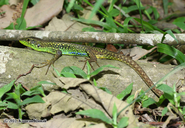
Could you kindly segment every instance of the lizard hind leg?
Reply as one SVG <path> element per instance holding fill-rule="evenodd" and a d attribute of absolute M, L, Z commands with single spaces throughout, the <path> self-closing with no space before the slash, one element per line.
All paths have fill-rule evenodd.
<path fill-rule="evenodd" d="M 82 70 L 84 69 L 87 61 L 88 61 L 92 69 L 94 70 L 93 65 L 92 67 L 91 63 L 94 62 L 96 63 L 98 67 L 100 67 L 98 63 L 97 62 L 97 58 L 93 52 L 92 50 L 86 50 L 86 51 L 88 54 L 89 58 L 86 57 L 86 60 L 80 60 L 80 62 L 85 62 L 85 63 Z"/>
<path fill-rule="evenodd" d="M 84 65 L 82 69 L 83 71 L 85 67 L 87 62 L 88 61 L 92 69 L 94 70 L 94 69 L 91 63 L 94 62 L 99 66 L 97 67 L 100 67 L 97 62 L 98 61 L 93 61 L 90 59 L 86 58 L 85 60 L 81 60 L 78 62 L 84 62 Z"/>

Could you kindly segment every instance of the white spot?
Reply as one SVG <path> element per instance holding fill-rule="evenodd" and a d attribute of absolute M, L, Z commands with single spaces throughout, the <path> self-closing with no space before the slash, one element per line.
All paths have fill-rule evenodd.
<path fill-rule="evenodd" d="M 138 40 L 137 38 L 137 42 L 141 42 L 143 44 L 149 44 L 153 46 L 154 45 L 153 42 L 153 36 L 150 36 L 147 34 L 148 37 L 146 37 L 143 35 L 142 34 Z"/>
<path fill-rule="evenodd" d="M 113 34 L 115 35 L 115 38 L 117 41 L 120 37 L 120 35 L 116 33 L 117 34 Z"/>
<path fill-rule="evenodd" d="M 37 33 L 36 31 L 35 37 L 37 37 L 42 39 L 44 37 L 48 37 L 51 31 L 38 31 Z"/>
<path fill-rule="evenodd" d="M 92 38 L 96 38 L 94 39 L 99 40 L 99 36 L 96 35 L 98 35 L 97 31 L 96 33 L 93 33 Z"/>
<path fill-rule="evenodd" d="M 175 40 L 173 37 L 168 34 L 166 34 L 165 37 L 164 43 L 168 43 L 169 41 L 172 42 Z"/>
<path fill-rule="evenodd" d="M 178 36 L 180 40 L 184 40 L 185 39 L 185 35 L 183 34 L 178 34 Z"/>
<path fill-rule="evenodd" d="M 97 36 L 94 38 L 97 40 L 99 40 L 99 37 Z"/>
<path fill-rule="evenodd" d="M 12 38 L 14 37 L 14 34 L 9 33 L 9 37 Z"/>
<path fill-rule="evenodd" d="M 11 75 L 8 75 L 8 78 L 11 78 Z"/>

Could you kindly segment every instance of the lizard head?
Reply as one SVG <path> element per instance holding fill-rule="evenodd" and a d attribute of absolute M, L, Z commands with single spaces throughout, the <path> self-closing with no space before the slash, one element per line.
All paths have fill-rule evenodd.
<path fill-rule="evenodd" d="M 19 40 L 20 43 L 37 51 L 42 51 L 51 53 L 55 54 L 56 51 L 54 50 L 50 42 L 42 41 L 41 39 L 33 37 L 28 37 L 30 38 L 24 38 Z"/>
<path fill-rule="evenodd" d="M 39 39 L 33 38 L 22 38 L 24 39 L 20 39 L 19 42 L 24 45 L 33 49 L 38 50 L 41 45 L 41 41 Z"/>

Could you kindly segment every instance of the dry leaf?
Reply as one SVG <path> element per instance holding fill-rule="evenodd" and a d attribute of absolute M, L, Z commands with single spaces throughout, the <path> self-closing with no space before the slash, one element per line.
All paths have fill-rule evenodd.
<path fill-rule="evenodd" d="M 118 112 L 128 105 L 126 102 L 119 100 L 115 97 L 90 84 L 83 84 L 85 81 L 76 78 L 72 80 L 72 78 L 60 78 L 57 83 L 57 85 L 61 83 L 61 85 L 59 85 L 68 89 L 68 91 L 73 90 L 73 92 L 77 91 L 77 93 L 82 93 L 78 95 L 84 96 L 83 97 L 83 98 L 79 96 L 74 96 L 72 93 L 71 95 L 60 92 L 52 92 L 47 96 L 42 99 L 47 103 L 40 103 L 28 105 L 26 108 L 28 114 L 31 119 L 36 118 L 36 119 L 40 119 L 41 117 L 45 117 L 51 114 L 53 115 L 54 114 L 62 112 L 69 113 L 75 112 L 80 109 L 81 109 L 85 110 L 95 108 L 93 109 L 98 109 L 102 111 L 108 116 L 104 109 L 105 107 L 110 116 L 112 113 L 114 102 L 118 108 Z M 136 125 L 137 120 L 134 116 L 131 108 L 129 107 L 128 107 L 119 115 L 118 120 L 123 117 L 128 117 L 130 126 L 132 126 Z M 71 81 L 75 80 L 75 82 Z M 80 92 L 79 90 L 78 88 L 80 88 Z"/>
<path fill-rule="evenodd" d="M 83 24 L 79 22 L 75 22 L 74 20 L 71 20 L 71 16 L 69 14 L 65 14 L 62 18 L 63 19 L 57 19 L 57 17 L 54 17 L 49 23 L 49 25 L 45 27 L 45 30 L 48 31 L 67 31 L 65 30 L 70 31 L 81 31 L 84 27 L 88 27 L 88 25 Z"/>
<path fill-rule="evenodd" d="M 36 5 L 31 8 L 27 9 L 25 16 L 26 24 L 27 22 L 27 27 L 41 25 L 48 21 L 53 17 L 57 15 L 61 12 L 63 8 L 63 4 L 64 0 L 53 0 L 55 1 L 49 0 L 40 0 Z"/>
<path fill-rule="evenodd" d="M 98 124 L 97 125 L 97 121 L 93 121 L 93 119 L 90 120 L 90 121 L 87 119 L 83 119 L 85 120 L 81 119 L 79 120 L 75 118 L 59 118 L 55 119 L 52 119 L 48 121 L 45 123 L 28 123 L 31 124 L 31 125 L 36 127 L 49 128 L 85 128 L 86 126 L 90 126 L 92 123 L 94 127 L 87 127 L 90 128 L 108 128 L 104 126 L 106 125 L 102 123 Z"/>
<path fill-rule="evenodd" d="M 139 47 L 135 47 L 131 49 L 125 49 L 121 50 L 124 54 L 125 56 L 125 54 L 128 55 L 129 54 L 132 58 L 132 59 L 136 61 L 137 60 L 138 60 L 142 57 L 149 53 L 154 49 L 157 47 L 151 48 L 153 49 L 147 50 Z"/>
<path fill-rule="evenodd" d="M 2 29 L 8 27 L 10 24 L 11 22 L 12 24 L 13 20 L 12 18 L 14 13 L 15 15 L 16 11 L 10 8 L 9 5 L 3 5 L 0 9 L 4 12 L 5 12 L 4 18 L 3 16 L 0 20 L 0 29 Z"/>

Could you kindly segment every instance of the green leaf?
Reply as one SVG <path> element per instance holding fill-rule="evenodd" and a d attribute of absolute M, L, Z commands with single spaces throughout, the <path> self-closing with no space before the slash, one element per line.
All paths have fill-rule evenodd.
<path fill-rule="evenodd" d="M 89 117 L 99 119 L 109 124 L 112 124 L 112 120 L 107 117 L 103 112 L 97 109 L 89 109 L 87 110 L 82 111 L 75 113 L 77 114 L 89 116 Z"/>
<path fill-rule="evenodd" d="M 22 93 L 26 92 L 24 88 L 23 88 L 21 84 L 16 85 L 18 86 L 13 86 L 15 87 L 15 91 L 14 91 L 17 96 L 20 97 Z"/>
<path fill-rule="evenodd" d="M 166 55 L 164 56 L 161 58 L 160 58 L 159 62 L 162 63 L 164 63 L 172 59 L 174 57 L 168 56 L 170 55 Z"/>
<path fill-rule="evenodd" d="M 71 0 L 66 10 L 67 12 L 68 13 L 69 13 L 73 6 L 75 2 L 75 0 Z"/>
<path fill-rule="evenodd" d="M 185 30 L 185 22 L 184 24 L 185 20 L 185 17 L 178 17 L 180 18 L 176 18 L 172 23 L 179 27 L 180 28 L 184 30 Z"/>
<path fill-rule="evenodd" d="M 159 84 L 157 88 L 163 91 L 165 93 L 163 94 L 166 99 L 170 101 L 174 106 L 175 104 L 174 97 L 174 93 L 172 88 L 169 86 L 165 84 L 160 84 L 160 86 Z"/>
<path fill-rule="evenodd" d="M 91 67 L 89 61 L 86 61 L 87 67 L 87 79 L 90 80 Z"/>
<path fill-rule="evenodd" d="M 7 101 L 8 105 L 8 108 L 13 109 L 18 109 L 19 107 L 19 105 L 12 102 Z"/>
<path fill-rule="evenodd" d="M 3 29 L 14 29 L 14 24 L 13 23 L 9 23 L 11 24 L 7 27 Z"/>
<path fill-rule="evenodd" d="M 100 0 L 96 1 L 96 2 L 90 15 L 88 19 L 92 19 L 92 18 L 96 13 L 97 12 L 104 1 L 105 0 Z"/>
<path fill-rule="evenodd" d="M 183 114 L 184 116 L 185 112 L 185 107 L 183 107 L 182 115 Z"/>
<path fill-rule="evenodd" d="M 148 99 L 148 96 L 144 94 L 146 93 L 142 90 L 141 90 L 139 94 L 139 96 L 136 101 L 137 102 L 141 102 Z"/>
<path fill-rule="evenodd" d="M 162 78 L 159 81 L 157 81 L 157 83 L 155 85 L 158 85 L 163 82 L 163 81 L 166 80 L 169 76 L 173 75 L 175 73 L 180 70 L 182 69 L 185 68 L 185 63 L 183 63 L 177 66 Z M 166 89 L 168 89 L 169 87 L 166 87 L 164 88 L 164 91 L 168 91 Z M 171 88 L 170 90 L 172 90 L 171 92 L 173 92 L 173 89 Z M 162 94 L 163 97 L 162 98 L 164 97 Z M 158 89 L 158 86 L 157 86 Z M 167 88 L 165 89 L 165 88 Z M 163 85 L 162 85 L 163 86 Z M 163 88 L 163 87 L 162 87 Z M 162 99 L 163 100 L 163 99 Z"/>
<path fill-rule="evenodd" d="M 108 88 L 104 87 L 97 87 L 100 89 L 108 93 L 108 94 L 112 94 L 112 93 Z"/>
<path fill-rule="evenodd" d="M 81 7 L 82 6 L 75 3 L 73 7 L 75 11 L 76 10 L 81 11 L 84 9 Z"/>
<path fill-rule="evenodd" d="M 166 99 L 164 95 L 163 95 L 158 99 L 160 100 L 156 103 L 158 107 L 159 106 L 166 100 Z"/>
<path fill-rule="evenodd" d="M 126 95 L 130 94 L 133 88 L 133 83 L 130 84 L 130 85 L 126 87 L 126 89 L 121 92 L 121 93 L 116 96 L 119 100 L 122 100 Z"/>
<path fill-rule="evenodd" d="M 114 104 L 112 114 L 113 118 L 112 116 L 112 121 L 113 125 L 117 125 L 117 108 L 115 102 Z"/>
<path fill-rule="evenodd" d="M 177 93 L 177 96 L 185 95 L 185 92 L 179 92 L 181 93 Z"/>
<path fill-rule="evenodd" d="M 133 17 L 127 17 L 124 21 L 124 33 L 128 33 L 128 25 L 129 21 L 133 19 Z"/>
<path fill-rule="evenodd" d="M 21 16 L 22 21 L 24 18 L 25 13 L 29 2 L 29 0 L 24 0 L 23 2 L 23 6 Z"/>
<path fill-rule="evenodd" d="M 168 13 L 168 0 L 163 0 L 162 4 L 163 3 L 164 12 L 166 16 Z"/>
<path fill-rule="evenodd" d="M 126 102 L 130 104 L 130 102 L 131 104 L 134 99 L 134 95 L 130 95 L 127 99 Z"/>
<path fill-rule="evenodd" d="M 15 100 L 17 105 L 20 105 L 21 100 L 19 95 L 18 95 L 14 92 L 12 93 L 6 93 L 7 97 L 5 98 L 6 100 L 10 99 L 14 99 Z"/>
<path fill-rule="evenodd" d="M 173 29 L 172 31 L 178 34 L 180 34 L 182 32 L 178 29 Z"/>
<path fill-rule="evenodd" d="M 26 22 L 24 18 L 18 18 L 16 21 L 17 25 L 15 25 L 15 29 L 18 30 L 26 30 Z"/>
<path fill-rule="evenodd" d="M 26 30 L 28 30 L 39 27 L 42 27 L 42 25 L 39 25 L 35 26 L 31 26 L 26 28 Z"/>
<path fill-rule="evenodd" d="M 12 82 L 8 84 L 3 86 L 3 87 L 0 88 L 0 97 L 1 99 L 3 95 L 11 89 L 14 84 L 15 80 L 12 81 Z"/>
<path fill-rule="evenodd" d="M 141 8 L 143 7 L 142 2 L 141 4 L 140 0 L 134 0 L 134 1 L 136 4 L 139 10 L 141 20 L 141 24 L 142 24 L 142 20 L 143 22 L 142 17 Z M 145 15 L 146 14 L 149 19 L 150 21 L 151 19 L 151 17 L 150 16 L 146 10 L 144 10 Z"/>
<path fill-rule="evenodd" d="M 152 9 L 155 17 L 155 20 L 157 20 L 160 16 L 156 8 L 151 6 Z"/>
<path fill-rule="evenodd" d="M 66 66 L 68 67 L 64 67 L 61 72 L 66 72 L 75 74 L 74 73 L 74 72 L 70 66 Z"/>
<path fill-rule="evenodd" d="M 108 25 L 111 26 L 111 30 L 113 28 L 116 30 L 117 30 L 117 26 L 114 22 L 113 18 L 111 17 L 106 17 L 106 23 L 110 24 Z M 116 32 L 118 31 L 114 31 Z"/>
<path fill-rule="evenodd" d="M 90 24 L 98 25 L 103 27 L 107 29 L 111 29 L 111 25 L 110 27 L 109 24 L 103 22 L 92 20 L 80 19 L 74 18 L 70 18 L 73 20 L 75 20 L 83 23 Z"/>
<path fill-rule="evenodd" d="M 7 105 L 6 100 L 2 101 L 0 101 L 0 106 L 7 106 L 8 104 Z"/>
<path fill-rule="evenodd" d="M 55 66 L 51 65 L 54 70 L 58 76 L 61 76 L 57 69 L 53 67 Z"/>
<path fill-rule="evenodd" d="M 177 59 L 180 64 L 185 62 L 185 55 L 180 51 L 176 49 L 172 46 L 170 46 L 165 44 L 159 43 L 161 44 L 157 44 L 157 48 L 158 52 L 160 52 L 168 55 L 176 59 Z"/>
<path fill-rule="evenodd" d="M 114 8 L 114 4 L 118 1 L 116 0 L 112 0 L 110 3 L 109 7 L 107 13 L 108 11 L 108 13 L 112 18 L 112 15 L 110 15 L 110 10 L 111 12 Z M 105 6 L 100 6 L 103 7 Z"/>
<path fill-rule="evenodd" d="M 128 126 L 128 119 L 130 118 L 126 117 L 122 117 L 120 121 L 118 122 L 118 126 L 116 127 L 120 128 L 123 128 Z"/>
<path fill-rule="evenodd" d="M 109 13 L 110 15 L 114 17 L 119 15 L 120 13 L 121 12 L 117 9 L 115 9 L 113 8 Z"/>
<path fill-rule="evenodd" d="M 47 84 L 55 85 L 57 84 L 52 82 L 46 81 L 41 81 L 37 83 L 38 85 Z M 32 90 L 36 90 L 34 89 L 39 87 L 40 86 L 36 86 L 32 88 Z"/>
<path fill-rule="evenodd" d="M 163 116 L 168 112 L 168 108 L 166 106 L 162 111 L 162 115 L 160 116 Z"/>
<path fill-rule="evenodd" d="M 128 7 L 126 11 L 125 9 L 125 13 L 130 13 L 130 12 L 138 10 L 138 9 L 137 5 L 132 5 Z M 146 8 L 144 7 L 139 8 L 142 10 Z"/>
<path fill-rule="evenodd" d="M 86 27 L 81 30 L 84 32 L 103 32 L 103 30 L 98 30 L 91 26 L 87 27 Z"/>
<path fill-rule="evenodd" d="M 145 21 L 142 21 L 143 25 L 144 26 L 148 29 L 152 31 L 155 30 L 160 31 L 158 32 L 164 33 L 164 32 L 156 27 Z M 135 18 L 134 19 L 140 23 L 141 23 L 141 19 Z"/>
<path fill-rule="evenodd" d="M 30 2 L 34 5 L 35 5 L 41 0 L 30 0 Z"/>
<path fill-rule="evenodd" d="M 30 91 L 28 91 L 24 92 L 21 96 L 28 95 L 26 96 L 31 96 L 37 94 L 43 94 L 41 95 L 45 96 L 42 86 L 43 85 L 38 85 L 30 89 Z M 43 82 L 44 84 L 44 81 Z M 46 82 L 46 81 L 45 80 L 45 82 Z M 40 81 L 40 83 L 41 83 L 41 82 Z"/>
<path fill-rule="evenodd" d="M 97 86 L 97 83 L 95 79 L 93 77 L 93 80 L 94 86 Z"/>
<path fill-rule="evenodd" d="M 21 96 L 25 96 L 26 95 L 27 96 L 31 96 L 37 94 L 42 94 L 40 92 L 36 91 L 26 91 L 26 92 L 21 95 Z"/>
<path fill-rule="evenodd" d="M 34 86 L 34 87 L 29 90 L 31 91 L 38 91 L 43 90 L 42 85 L 40 84 L 41 85 Z M 45 81 L 41 81 L 38 83 L 46 84 L 50 84 L 57 85 L 54 83 Z"/>
<path fill-rule="evenodd" d="M 29 0 L 24 0 L 23 2 L 23 6 L 22 10 L 21 17 L 16 20 L 17 25 L 15 25 L 15 29 L 18 30 L 26 30 L 26 22 L 24 18 L 25 13 L 28 5 Z"/>
<path fill-rule="evenodd" d="M 39 96 L 37 95 L 31 98 L 26 98 L 22 103 L 21 101 L 21 105 L 24 105 L 32 103 L 45 103 L 45 101 Z"/>
<path fill-rule="evenodd" d="M 9 0 L 0 0 L 0 7 L 3 5 L 8 5 L 9 4 Z"/>
<path fill-rule="evenodd" d="M 0 110 L 4 110 L 7 109 L 7 106 L 0 106 Z"/>
<path fill-rule="evenodd" d="M 97 69 L 91 73 L 90 72 L 90 76 L 92 76 L 96 75 L 100 72 L 105 68 L 107 67 L 110 68 L 114 68 L 119 69 L 119 68 L 112 65 L 106 65 L 102 66 Z"/>
<path fill-rule="evenodd" d="M 169 86 L 165 84 L 161 84 L 156 87 L 166 93 L 171 94 L 173 93 L 173 89 Z"/>
<path fill-rule="evenodd" d="M 151 105 L 156 103 L 157 102 L 153 99 L 151 98 L 147 98 L 149 99 L 142 101 L 142 106 L 146 108 Z"/>
<path fill-rule="evenodd" d="M 5 101 L 7 100 L 2 101 L 4 102 L 0 101 L 0 110 L 6 109 L 8 105 L 9 104 Z"/>
<path fill-rule="evenodd" d="M 67 72 L 61 72 L 61 76 L 66 77 L 72 78 L 76 78 L 76 77 L 73 73 Z"/>
<path fill-rule="evenodd" d="M 74 66 L 70 66 L 63 68 L 64 69 L 60 72 L 62 73 L 66 72 L 70 73 L 81 76 L 81 77 L 86 79 L 87 75 L 86 74 L 83 70 L 78 67 Z"/>
<path fill-rule="evenodd" d="M 151 12 L 153 11 L 151 5 L 150 8 L 146 9 L 146 10 L 148 13 L 149 14 L 153 13 Z"/>
<path fill-rule="evenodd" d="M 178 44 L 178 41 L 171 30 L 167 30 L 166 32 L 175 39 Z"/>

